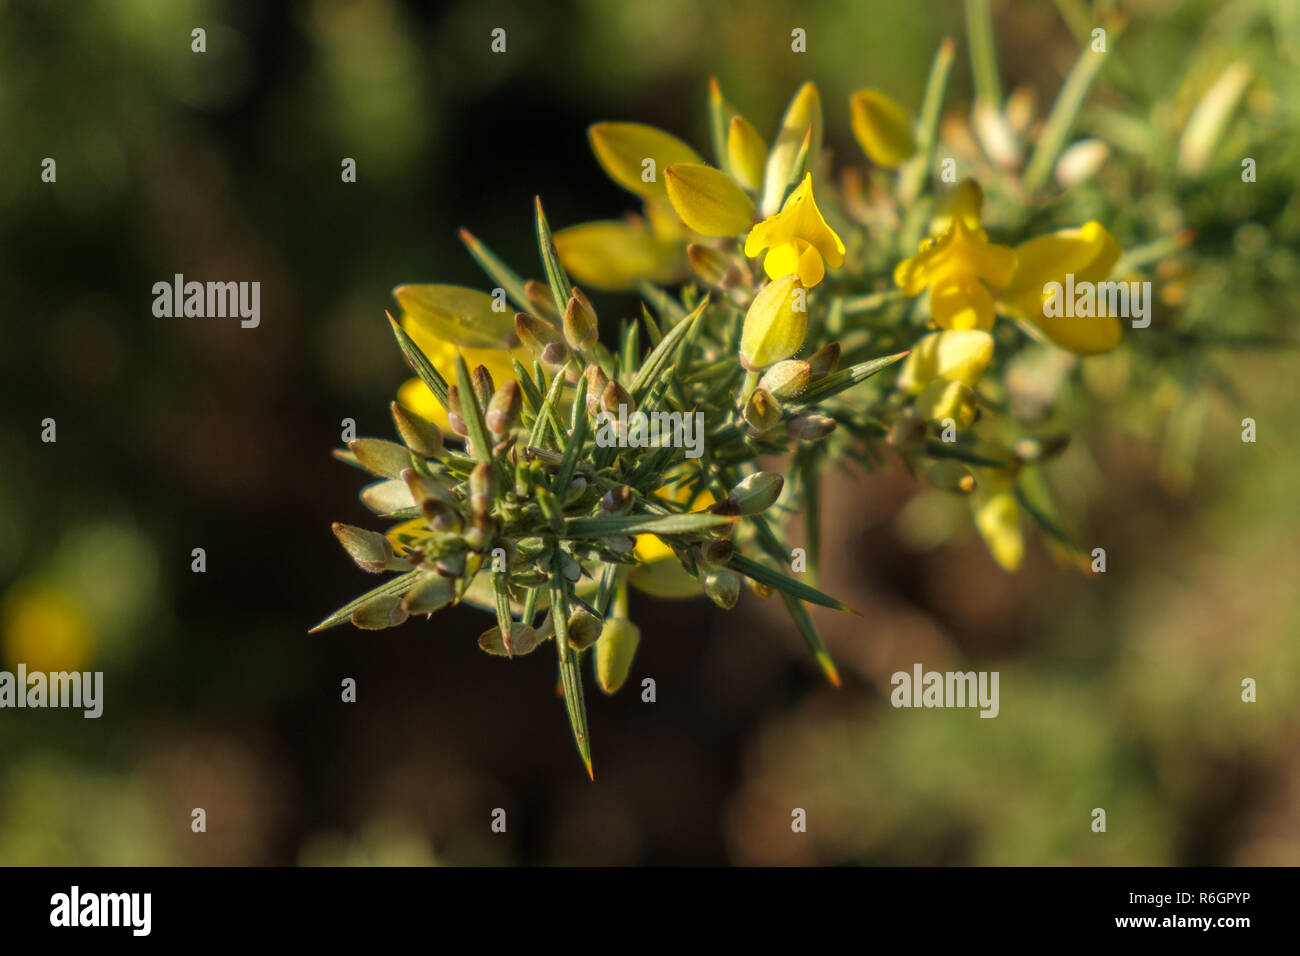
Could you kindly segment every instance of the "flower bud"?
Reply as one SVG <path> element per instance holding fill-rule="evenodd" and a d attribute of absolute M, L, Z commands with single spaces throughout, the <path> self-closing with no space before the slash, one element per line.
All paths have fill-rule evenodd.
<path fill-rule="evenodd" d="M 835 372 L 839 364 L 841 353 L 841 345 L 837 342 L 831 342 L 819 349 L 807 358 L 807 362 L 809 366 L 811 382 L 815 382 Z"/>
<path fill-rule="evenodd" d="M 595 657 L 597 680 L 600 687 L 607 694 L 614 694 L 627 679 L 640 639 L 640 632 L 634 623 L 625 618 L 607 618 L 595 647 Z"/>
<path fill-rule="evenodd" d="M 579 652 L 588 649 L 596 643 L 602 632 L 602 621 L 583 608 L 579 608 L 568 618 L 568 641 L 571 648 Z"/>
<path fill-rule="evenodd" d="M 805 361 L 790 359 L 773 364 L 759 380 L 759 386 L 767 391 L 777 400 L 786 400 L 796 398 L 806 390 L 811 380 L 811 365 Z"/>
<path fill-rule="evenodd" d="M 747 476 L 732 489 L 728 497 L 736 506 L 740 515 L 747 516 L 761 513 L 775 503 L 780 496 L 784 483 L 784 477 L 778 473 L 760 471 Z"/>
<path fill-rule="evenodd" d="M 820 440 L 833 432 L 837 426 L 836 420 L 815 412 L 802 415 L 795 416 L 786 421 L 786 430 L 788 435 L 799 440 L 810 441 Z"/>
<path fill-rule="evenodd" d="M 463 437 L 467 435 L 467 427 L 464 421 L 458 387 L 450 384 L 447 391 L 447 408 L 449 424 L 454 433 Z"/>
<path fill-rule="evenodd" d="M 456 583 L 452 577 L 435 574 L 425 574 L 401 600 L 402 608 L 410 615 L 430 614 L 450 604 L 454 597 Z"/>
<path fill-rule="evenodd" d="M 696 243 L 692 243 L 687 246 L 687 257 L 692 268 L 704 283 L 711 286 L 724 289 L 732 288 L 741 282 L 743 277 L 739 267 L 730 259 L 718 250 Z"/>
<path fill-rule="evenodd" d="M 334 523 L 331 528 L 339 541 L 358 566 L 369 573 L 377 573 L 389 568 L 394 560 L 394 553 L 390 542 L 384 535 L 364 529 L 341 523 Z"/>
<path fill-rule="evenodd" d="M 548 284 L 535 279 L 530 279 L 525 282 L 524 292 L 529 302 L 536 314 L 546 320 L 554 321 L 559 318 L 555 305 L 553 295 Z"/>
<path fill-rule="evenodd" d="M 630 416 L 635 409 L 635 404 L 631 396 L 624 387 L 615 380 L 610 380 L 601 397 L 602 408 L 609 413 L 617 415 L 621 406 L 626 409 L 626 414 Z"/>
<path fill-rule="evenodd" d="M 573 287 L 563 318 L 563 328 L 565 340 L 574 351 L 581 352 L 588 350 L 595 344 L 598 334 L 597 317 L 588 299 L 578 288 Z"/>
<path fill-rule="evenodd" d="M 564 364 L 568 358 L 568 350 L 566 345 L 562 342 L 554 342 L 546 346 L 542 351 L 540 357 L 541 362 L 548 366 L 559 366 Z"/>
<path fill-rule="evenodd" d="M 487 427 L 493 438 L 500 442 L 504 441 L 518 420 L 522 407 L 522 391 L 517 381 L 511 380 L 500 387 L 488 402 L 485 418 Z"/>
<path fill-rule="evenodd" d="M 731 178 L 719 170 L 701 163 L 676 163 L 667 167 L 664 173 L 667 195 L 674 209 L 688 227 L 701 235 L 718 237 L 739 235 L 747 232 L 754 223 L 756 210 L 753 201 Z"/>
<path fill-rule="evenodd" d="M 610 490 L 603 496 L 600 505 L 600 514 L 605 515 L 623 515 L 629 512 L 633 503 L 634 497 L 631 487 L 625 484 Z"/>
<path fill-rule="evenodd" d="M 584 372 L 587 382 L 586 404 L 589 414 L 595 416 L 599 413 L 601 399 L 609 383 L 609 378 L 598 365 L 591 364 L 586 367 Z"/>
<path fill-rule="evenodd" d="M 735 572 L 727 568 L 720 568 L 707 573 L 703 580 L 703 589 L 705 593 L 715 604 L 724 609 L 729 610 L 733 608 L 738 601 L 740 590 L 740 576 Z"/>
<path fill-rule="evenodd" d="M 548 322 L 525 312 L 518 312 L 515 317 L 514 324 L 516 334 L 520 341 L 535 354 L 541 354 L 546 346 L 561 340 L 560 332 Z"/>
<path fill-rule="evenodd" d="M 743 418 L 755 436 L 762 435 L 779 425 L 783 414 L 780 404 L 764 388 L 756 388 L 747 402 L 743 412 Z"/>
<path fill-rule="evenodd" d="M 511 622 L 509 647 L 504 640 L 499 626 L 493 626 L 480 634 L 477 642 L 480 649 L 490 654 L 498 656 L 523 656 L 535 650 L 542 642 L 535 629 L 520 622 Z"/>
<path fill-rule="evenodd" d="M 856 92 L 850 98 L 851 125 L 854 134 L 866 155 L 879 166 L 892 169 L 915 153 L 915 143 L 911 130 L 911 124 L 903 108 L 886 95 L 876 90 L 867 89 Z"/>
<path fill-rule="evenodd" d="M 379 439 L 362 438 L 348 442 L 349 449 L 363 467 L 375 474 L 389 478 L 397 478 L 403 470 L 411 466 L 411 458 L 410 451 L 402 445 Z"/>
<path fill-rule="evenodd" d="M 480 409 L 486 409 L 496 389 L 490 371 L 483 365 L 478 365 L 471 371 L 471 379 L 474 392 Z"/>
<path fill-rule="evenodd" d="M 745 317 L 740 346 L 740 360 L 745 369 L 759 371 L 794 354 L 803 343 L 807 329 L 806 291 L 798 276 L 792 273 L 771 281 L 757 294 Z"/>
<path fill-rule="evenodd" d="M 409 617 L 408 613 L 402 605 L 403 599 L 397 595 L 378 595 L 355 609 L 351 616 L 351 623 L 360 629 L 373 630 L 383 629 L 401 624 Z"/>
<path fill-rule="evenodd" d="M 766 145 L 753 125 L 738 114 L 732 117 L 728 132 L 727 150 L 729 167 L 732 174 L 741 185 L 753 192 L 761 188 L 767 153 Z"/>
<path fill-rule="evenodd" d="M 418 455 L 428 458 L 440 455 L 443 449 L 443 435 L 438 427 L 396 402 L 392 402 L 390 406 L 391 413 L 398 431 L 407 447 Z"/>
<path fill-rule="evenodd" d="M 727 564 L 734 553 L 734 543 L 728 539 L 711 539 L 704 540 L 697 548 L 696 554 L 698 563 L 707 570 L 717 569 Z"/>
<path fill-rule="evenodd" d="M 476 517 L 489 513 L 495 501 L 496 493 L 496 477 L 492 466 L 486 462 L 479 462 L 470 473 L 468 484 L 469 490 L 468 498 L 472 515 Z"/>

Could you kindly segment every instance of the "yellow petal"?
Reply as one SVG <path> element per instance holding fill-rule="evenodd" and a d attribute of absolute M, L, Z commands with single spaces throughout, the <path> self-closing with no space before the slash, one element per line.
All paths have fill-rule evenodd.
<path fill-rule="evenodd" d="M 807 288 L 812 288 L 822 281 L 825 273 L 825 268 L 822 255 L 816 247 L 809 245 L 798 256 L 797 273 L 802 284 Z"/>
<path fill-rule="evenodd" d="M 970 497 L 975 525 L 994 559 L 1006 570 L 1013 572 L 1021 565 L 1024 554 L 1024 540 L 1020 525 L 1019 509 L 1010 479 L 997 473 L 983 470 L 977 476 L 977 487 Z"/>
<path fill-rule="evenodd" d="M 792 274 L 797 274 L 799 270 L 800 255 L 802 247 L 798 241 L 792 241 L 773 247 L 767 254 L 764 260 L 764 269 L 769 278 L 776 279 Z"/>
<path fill-rule="evenodd" d="M 454 346 L 483 349 L 504 347 L 515 344 L 513 317 L 514 309 L 509 304 L 486 293 L 453 285 L 412 284 L 397 287 L 392 292 L 404 314 L 404 326 L 410 331 L 412 326 Z M 500 311 L 493 308 L 499 301 Z"/>
<path fill-rule="evenodd" d="M 740 115 L 734 115 L 731 121 L 728 134 L 728 158 L 731 172 L 746 189 L 757 190 L 762 184 L 764 166 L 767 154 L 766 146 L 753 125 Z"/>
<path fill-rule="evenodd" d="M 965 429 L 974 423 L 978 410 L 978 400 L 972 388 L 959 381 L 939 378 L 931 382 L 916 399 L 915 410 L 924 419 L 941 424 L 950 418 L 958 429 Z"/>
<path fill-rule="evenodd" d="M 665 169 L 665 181 L 669 199 L 678 215 L 691 229 L 705 236 L 733 236 L 747 232 L 754 223 L 755 209 L 753 202 L 732 179 L 720 171 L 704 164 L 688 163 L 675 163 Z"/>
<path fill-rule="evenodd" d="M 954 330 L 928 334 L 914 345 L 899 374 L 898 385 L 902 391 L 912 394 L 920 392 L 933 380 L 940 377 L 963 382 L 972 387 L 978 382 L 991 361 L 994 351 L 994 339 L 988 332 L 977 330 Z"/>
<path fill-rule="evenodd" d="M 762 215 L 769 216 L 776 212 L 794 167 L 795 161 L 808 131 L 812 131 L 809 149 L 806 159 L 806 169 L 815 170 L 822 141 L 823 129 L 822 109 L 818 92 L 813 82 L 807 82 L 796 94 L 787 108 L 766 165 L 761 204 Z"/>
<path fill-rule="evenodd" d="M 598 161 L 610 177 L 621 186 L 643 197 L 665 196 L 665 189 L 662 172 L 671 164 L 680 162 L 699 163 L 702 159 L 688 144 L 666 132 L 644 124 L 621 122 L 608 122 L 593 124 L 588 131 L 590 143 Z"/>
<path fill-rule="evenodd" d="M 680 244 L 656 238 L 642 223 L 616 220 L 590 222 L 569 227 L 554 233 L 554 240 L 560 259 L 572 277 L 582 285 L 609 291 L 627 291 L 634 288 L 638 279 L 661 284 L 673 281 L 683 273 L 684 261 Z"/>
<path fill-rule="evenodd" d="M 980 329 L 987 330 L 993 327 L 995 319 L 995 305 L 992 296 L 978 279 L 957 279 L 936 284 L 931 292 L 930 307 L 931 314 L 938 326 L 943 329 L 960 330 Z"/>
<path fill-rule="evenodd" d="M 880 91 L 867 89 L 853 94 L 850 99 L 851 125 L 856 138 L 871 161 L 884 168 L 894 168 L 915 153 L 915 144 L 909 119 L 901 106 Z"/>
<path fill-rule="evenodd" d="M 760 370 L 794 354 L 802 344 L 807 330 L 806 298 L 803 285 L 796 275 L 785 275 L 769 283 L 756 296 L 745 317 L 740 346 L 740 360 L 746 369 Z"/>
<path fill-rule="evenodd" d="M 817 207 L 813 194 L 811 174 L 806 174 L 803 181 L 790 195 L 780 211 L 754 227 L 746 239 L 745 254 L 753 259 L 765 248 L 775 249 L 782 244 L 797 243 L 810 244 L 817 249 L 826 266 L 834 268 L 843 264 L 845 248 L 838 235 L 828 226 Z M 792 272 L 793 266 L 788 260 L 780 260 L 782 270 L 789 266 Z M 769 266 L 767 270 L 770 276 L 782 275 Z M 794 254 L 803 255 L 804 245 L 799 245 Z"/>

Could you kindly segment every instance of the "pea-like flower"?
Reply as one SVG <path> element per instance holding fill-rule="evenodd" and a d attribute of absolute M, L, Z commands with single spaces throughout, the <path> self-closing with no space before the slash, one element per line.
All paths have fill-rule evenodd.
<path fill-rule="evenodd" d="M 923 240 L 917 255 L 903 261 L 895 268 L 894 279 L 908 297 L 918 295 L 927 288 L 931 289 L 930 311 L 937 325 L 944 329 L 992 329 L 995 316 L 994 298 L 988 287 L 1006 287 L 1016 275 L 1017 253 L 1008 247 L 990 243 L 984 230 L 970 227 L 963 215 L 954 215 L 946 231 L 936 238 Z"/>
<path fill-rule="evenodd" d="M 1034 324 L 1057 344 L 1077 354 L 1094 354 L 1114 349 L 1121 339 L 1121 324 L 1115 315 L 1105 315 L 1082 317 L 1045 315 L 1044 303 L 1048 296 L 1045 287 L 1052 282 L 1064 284 L 1067 274 L 1073 275 L 1074 284 L 1105 282 L 1119 258 L 1121 250 L 1113 236 L 1099 222 L 1091 221 L 1080 227 L 1062 230 L 1029 240 L 1016 246 L 1018 266 L 1012 281 L 999 295 L 999 302 L 1006 313 Z"/>
<path fill-rule="evenodd" d="M 749 258 L 756 258 L 765 248 L 764 270 L 774 280 L 787 275 L 797 275 L 804 288 L 811 288 L 823 280 L 826 267 L 836 268 L 843 264 L 845 248 L 840 238 L 825 221 L 816 204 L 812 190 L 812 178 L 810 172 L 787 199 L 779 212 L 756 225 L 748 235 L 744 251 Z"/>

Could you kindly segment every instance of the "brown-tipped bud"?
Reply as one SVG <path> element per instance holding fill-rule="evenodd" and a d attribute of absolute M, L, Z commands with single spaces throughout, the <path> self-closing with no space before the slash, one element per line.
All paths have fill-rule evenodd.
<path fill-rule="evenodd" d="M 617 415 L 621 407 L 626 410 L 626 415 L 630 416 L 635 410 L 635 404 L 631 396 L 624 387 L 615 380 L 610 380 L 601 396 L 601 407 L 607 412 Z"/>
<path fill-rule="evenodd" d="M 463 411 L 457 386 L 453 385 L 448 387 L 447 396 L 447 408 L 449 424 L 453 432 L 462 437 L 467 436 L 467 427 L 463 418 Z"/>
<path fill-rule="evenodd" d="M 563 496 L 563 503 L 566 507 L 573 504 L 583 497 L 586 493 L 588 486 L 587 479 L 583 476 L 579 475 L 573 477 L 564 491 Z"/>
<path fill-rule="evenodd" d="M 438 575 L 448 578 L 458 578 L 464 575 L 467 563 L 465 550 L 455 550 L 440 555 L 435 559 L 433 567 Z"/>
<path fill-rule="evenodd" d="M 568 347 L 562 342 L 557 341 L 546 346 L 542 351 L 540 358 L 543 364 L 550 366 L 559 366 L 564 364 L 568 359 Z"/>
<path fill-rule="evenodd" d="M 411 463 L 410 451 L 405 447 L 382 439 L 361 438 L 349 442 L 348 447 L 360 465 L 375 474 L 383 477 L 394 478 L 398 477 L 404 469 L 410 467 Z"/>
<path fill-rule="evenodd" d="M 730 496 L 711 505 L 706 509 L 708 513 L 730 517 L 739 517 L 740 510 L 737 502 Z M 735 530 L 735 521 L 709 529 L 706 534 L 709 538 L 722 540 L 731 538 Z"/>
<path fill-rule="evenodd" d="M 494 626 L 483 632 L 478 639 L 478 646 L 485 652 L 498 656 L 521 656 L 532 652 L 542 643 L 542 639 L 535 629 L 519 622 L 512 622 L 508 649 L 499 627 Z"/>
<path fill-rule="evenodd" d="M 750 397 L 743 412 L 744 419 L 754 435 L 761 435 L 776 427 L 781 422 L 782 410 L 776 399 L 765 388 L 756 388 Z"/>
<path fill-rule="evenodd" d="M 734 502 L 740 515 L 747 516 L 759 514 L 771 507 L 778 500 L 784 485 L 784 477 L 778 473 L 760 471 L 747 476 L 734 487 L 728 496 L 728 500 Z"/>
<path fill-rule="evenodd" d="M 512 380 L 502 385 L 494 394 L 488 404 L 485 418 L 487 427 L 492 436 L 499 441 L 504 440 L 519 419 L 522 406 L 522 391 L 517 381 Z"/>
<path fill-rule="evenodd" d="M 609 382 L 609 378 L 601 368 L 594 364 L 589 364 L 584 371 L 587 382 L 587 390 L 586 401 L 589 414 L 596 416 L 600 410 L 600 401 Z"/>
<path fill-rule="evenodd" d="M 830 342 L 812 354 L 807 360 L 811 375 L 811 380 L 815 382 L 831 374 L 837 370 L 841 355 L 841 345 L 837 342 Z"/>
<path fill-rule="evenodd" d="M 450 489 L 438 482 L 418 473 L 412 467 L 402 471 L 401 478 L 406 484 L 414 501 L 420 508 L 429 526 L 435 531 L 458 531 L 462 523 L 456 500 Z"/>
<path fill-rule="evenodd" d="M 369 573 L 377 573 L 393 566 L 394 554 L 391 544 L 384 535 L 364 529 L 341 523 L 334 523 L 331 528 L 339 541 L 358 566 Z"/>
<path fill-rule="evenodd" d="M 475 517 L 488 514 L 494 504 L 496 493 L 496 478 L 495 473 L 491 465 L 485 462 L 480 462 L 474 468 L 469 477 L 469 501 L 471 512 Z"/>
<path fill-rule="evenodd" d="M 427 458 L 438 456 L 443 451 L 443 436 L 439 428 L 398 403 L 392 401 L 390 408 L 397 429 L 407 447 L 417 454 Z"/>
<path fill-rule="evenodd" d="M 471 371 L 471 379 L 476 398 L 480 409 L 486 409 L 496 389 L 491 375 L 488 369 L 482 365 L 478 365 Z"/>
<path fill-rule="evenodd" d="M 558 330 L 548 322 L 524 312 L 517 312 L 514 321 L 515 332 L 522 344 L 536 354 L 541 354 L 546 346 L 560 341 L 560 335 Z"/>
<path fill-rule="evenodd" d="M 463 534 L 463 539 L 468 547 L 473 551 L 481 553 L 487 550 L 495 539 L 500 525 L 495 518 L 487 514 L 477 514 L 472 519 L 470 527 Z"/>
<path fill-rule="evenodd" d="M 549 285 L 538 280 L 530 279 L 525 282 L 525 294 L 537 315 L 553 320 L 558 318 L 551 289 Z"/>
<path fill-rule="evenodd" d="M 563 317 L 563 330 L 566 341 L 573 350 L 583 352 L 589 349 L 595 344 L 598 334 L 597 316 L 586 297 L 578 288 L 574 287 Z"/>
<path fill-rule="evenodd" d="M 409 615 L 402 605 L 403 599 L 397 595 L 379 595 L 365 602 L 354 610 L 351 616 L 351 623 L 360 629 L 375 630 L 396 626 L 404 622 Z"/>
<path fill-rule="evenodd" d="M 692 243 L 687 246 L 687 255 L 690 265 L 703 282 L 716 288 L 729 289 L 740 283 L 742 276 L 741 270 L 731 259 L 714 248 L 700 244 Z"/>
<path fill-rule="evenodd" d="M 634 495 L 630 486 L 625 484 L 610 490 L 603 496 L 600 505 L 600 514 L 605 515 L 624 515 L 630 511 L 634 500 Z"/>
<path fill-rule="evenodd" d="M 888 443 L 901 450 L 918 450 L 925 442 L 926 422 L 913 411 L 909 409 L 898 418 L 891 428 L 887 438 Z"/>
<path fill-rule="evenodd" d="M 821 440 L 836 430 L 837 424 L 833 418 L 817 413 L 810 413 L 793 417 L 786 422 L 786 432 L 792 437 L 800 440 L 809 441 Z"/>
<path fill-rule="evenodd" d="M 727 564 L 730 560 L 734 552 L 734 545 L 731 540 L 723 539 L 707 539 L 697 547 L 697 562 L 707 570 L 717 569 Z"/>
<path fill-rule="evenodd" d="M 427 574 L 420 578 L 412 589 L 402 598 L 401 606 L 410 615 L 431 614 L 452 602 L 455 590 L 455 583 L 452 578 L 434 574 Z"/>
<path fill-rule="evenodd" d="M 571 648 L 578 651 L 583 651 L 594 645 L 601 635 L 602 621 L 584 609 L 579 608 L 570 617 L 568 621 L 568 641 Z"/>
<path fill-rule="evenodd" d="M 738 601 L 740 590 L 740 576 L 735 572 L 727 568 L 720 568 L 707 573 L 703 580 L 703 588 L 706 595 L 721 608 L 729 610 L 733 608 Z"/>
<path fill-rule="evenodd" d="M 811 380 L 811 370 L 809 362 L 791 359 L 781 361 L 768 368 L 759 381 L 759 386 L 779 400 L 795 399 L 806 390 Z"/>

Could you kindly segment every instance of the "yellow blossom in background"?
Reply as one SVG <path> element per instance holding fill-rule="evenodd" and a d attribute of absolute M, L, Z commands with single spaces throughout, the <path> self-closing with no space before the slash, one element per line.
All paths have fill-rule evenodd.
<path fill-rule="evenodd" d="M 922 240 L 918 254 L 898 264 L 894 274 L 895 281 L 907 296 L 916 296 L 927 288 L 931 289 L 931 315 L 942 329 L 991 329 L 994 323 L 995 313 L 994 299 L 987 286 L 1001 287 L 1008 285 L 1016 273 L 1017 253 L 1008 247 L 990 243 L 984 229 L 970 229 L 963 215 L 953 215 L 949 228 L 939 238 Z"/>
<path fill-rule="evenodd" d="M 751 230 L 745 244 L 745 255 L 753 259 L 765 250 L 764 271 L 774 280 L 790 274 L 797 275 L 804 288 L 812 288 L 823 280 L 826 267 L 836 268 L 843 264 L 845 248 L 840 238 L 827 224 L 816 204 L 812 189 L 812 176 L 808 172 L 801 183 L 789 196 L 778 213 L 762 221 Z"/>
<path fill-rule="evenodd" d="M 701 592 L 700 581 L 686 572 L 672 549 L 657 534 L 637 534 L 634 552 L 639 564 L 630 571 L 628 583 L 642 592 L 663 598 L 682 598 L 699 596 Z M 656 495 L 664 500 L 679 505 L 684 505 L 690 500 L 690 511 L 703 511 L 717 500 L 709 491 L 703 490 L 690 499 L 689 483 L 681 482 L 670 488 L 665 484 Z"/>
<path fill-rule="evenodd" d="M 52 585 L 34 582 L 20 582 L 7 593 L 0 611 L 0 632 L 3 636 L 5 658 L 12 666 L 22 662 L 32 671 L 75 671 L 84 669 L 93 655 L 96 643 L 92 621 L 83 606 L 70 594 Z"/>
<path fill-rule="evenodd" d="M 977 469 L 976 474 L 976 488 L 970 496 L 970 501 L 975 525 L 994 559 L 1007 572 L 1017 571 L 1023 560 L 1025 544 L 1020 522 L 1019 507 L 1015 493 L 1015 479 L 1011 475 L 989 469 Z"/>
<path fill-rule="evenodd" d="M 1016 246 L 1018 266 L 1012 281 L 999 293 L 999 302 L 1007 313 L 1036 325 L 1055 343 L 1077 354 L 1092 354 L 1110 350 L 1118 346 L 1121 336 L 1121 325 L 1117 316 L 1045 316 L 1043 305 L 1047 298 L 1044 287 L 1053 282 L 1064 284 L 1066 275 L 1072 274 L 1076 285 L 1081 282 L 1097 283 L 1107 279 L 1121 254 L 1119 244 L 1099 222 L 1091 221 L 1080 227 L 1062 230 L 1029 240 Z"/>
<path fill-rule="evenodd" d="M 851 127 L 860 145 L 871 161 L 884 168 L 894 168 L 915 153 L 915 142 L 911 128 L 911 122 L 903 108 L 888 96 L 877 90 L 868 89 L 855 92 L 850 99 Z"/>

